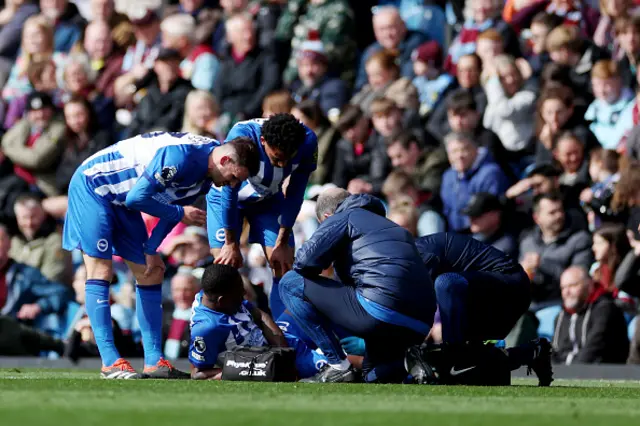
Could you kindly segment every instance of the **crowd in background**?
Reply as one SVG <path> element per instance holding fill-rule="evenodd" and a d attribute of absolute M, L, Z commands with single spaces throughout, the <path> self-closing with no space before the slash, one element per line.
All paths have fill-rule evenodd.
<path fill-rule="evenodd" d="M 96 356 L 97 352 L 83 305 L 85 274 L 80 254 L 62 251 L 60 232 L 67 206 L 66 194 L 73 172 L 90 155 L 124 138 L 151 131 L 190 132 L 222 140 L 236 122 L 283 112 L 292 113 L 318 135 L 318 167 L 312 176 L 295 231 L 297 247 L 315 231 L 314 200 L 323 189 L 335 185 L 356 193 L 370 193 L 386 201 L 389 218 L 418 236 L 444 231 L 469 233 L 519 259 L 532 281 L 533 304 L 506 340 L 513 345 L 538 335 L 551 338 L 557 363 L 640 363 L 640 327 L 636 327 L 640 289 L 640 103 L 640 1 L 630 0 L 362 0 L 135 0 L 1 0 L 0 5 L 0 355 Z M 179 225 L 160 246 L 167 265 L 165 284 L 165 355 L 170 359 L 186 356 L 188 348 L 190 307 L 199 286 L 201 267 L 212 262 L 205 229 Z M 118 271 L 113 280 L 111 306 L 117 344 L 123 357 L 141 354 L 132 278 Z M 265 310 L 272 277 L 261 248 L 244 245 L 247 297 Z M 116 270 L 125 271 L 121 259 L 115 258 Z M 429 339 L 440 340 L 437 324 Z M 158 221 L 146 216 L 148 230 Z"/>

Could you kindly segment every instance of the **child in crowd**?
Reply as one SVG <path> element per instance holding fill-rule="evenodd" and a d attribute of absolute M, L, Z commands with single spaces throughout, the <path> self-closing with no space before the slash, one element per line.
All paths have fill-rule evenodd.
<path fill-rule="evenodd" d="M 416 76 L 413 80 L 413 85 L 417 88 L 420 105 L 419 113 L 423 117 L 427 117 L 444 97 L 444 95 L 454 82 L 454 78 L 443 70 L 443 53 L 441 48 L 436 41 L 429 41 L 419 46 L 412 54 L 413 68 Z"/>

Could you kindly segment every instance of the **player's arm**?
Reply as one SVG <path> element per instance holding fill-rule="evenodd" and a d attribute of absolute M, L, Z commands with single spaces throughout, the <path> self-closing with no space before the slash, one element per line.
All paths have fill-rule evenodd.
<path fill-rule="evenodd" d="M 270 345 L 278 347 L 286 347 L 288 346 L 283 332 L 270 316 L 266 312 L 252 306 L 251 313 L 255 323 L 262 331 L 265 338 L 266 338 Z"/>
<path fill-rule="evenodd" d="M 188 357 L 192 366 L 191 373 L 191 378 L 195 380 L 220 380 L 221 369 L 215 366 L 219 353 L 220 342 L 224 342 L 226 337 L 210 324 L 206 323 L 194 323 L 191 329 L 190 344 Z"/>
<path fill-rule="evenodd" d="M 296 260 L 292 268 L 302 275 L 311 278 L 319 275 L 332 264 L 335 259 L 336 248 L 341 245 L 348 233 L 348 214 L 341 214 L 332 216 L 325 220 L 312 236 L 299 250 L 296 254 Z"/>

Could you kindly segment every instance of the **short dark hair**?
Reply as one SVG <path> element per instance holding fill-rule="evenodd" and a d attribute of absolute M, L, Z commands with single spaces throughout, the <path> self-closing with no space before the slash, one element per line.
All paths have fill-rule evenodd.
<path fill-rule="evenodd" d="M 531 21 L 531 25 L 536 24 L 542 25 L 551 30 L 552 29 L 563 24 L 564 19 L 558 15 L 548 13 L 543 11 L 536 14 Z"/>
<path fill-rule="evenodd" d="M 218 296 L 230 294 L 238 286 L 243 287 L 243 282 L 242 277 L 237 269 L 229 265 L 217 264 L 211 264 L 206 267 L 202 277 L 201 284 L 203 290 L 208 299 L 214 299 Z"/>
<path fill-rule="evenodd" d="M 34 193 L 26 193 L 19 195 L 16 199 L 13 205 L 21 204 L 25 204 L 30 202 L 34 202 L 38 204 L 38 205 L 42 205 L 42 200 L 44 199 L 40 196 Z"/>
<path fill-rule="evenodd" d="M 559 202 L 564 204 L 563 198 L 562 194 L 558 191 L 549 192 L 536 195 L 533 200 L 533 211 L 538 213 L 540 204 L 544 200 L 548 200 L 554 202 Z"/>
<path fill-rule="evenodd" d="M 419 148 L 421 145 L 420 141 L 416 134 L 412 132 L 404 130 L 394 134 L 384 140 L 387 148 L 397 143 L 400 144 L 403 149 L 408 149 L 412 143 L 416 143 Z"/>
<path fill-rule="evenodd" d="M 287 157 L 291 158 L 304 142 L 306 137 L 306 128 L 296 117 L 288 113 L 279 113 L 272 116 L 265 121 L 262 127 L 262 135 L 269 146 L 277 149 L 283 152 Z"/>
<path fill-rule="evenodd" d="M 344 107 L 336 124 L 337 129 L 342 133 L 343 133 L 352 128 L 364 117 L 364 113 L 358 105 L 349 104 Z"/>
<path fill-rule="evenodd" d="M 473 96 L 470 92 L 465 89 L 461 89 L 455 90 L 450 96 L 447 101 L 447 111 L 451 111 L 458 112 L 465 110 L 470 110 L 477 111 L 477 104 Z"/>
<path fill-rule="evenodd" d="M 260 154 L 258 148 L 251 138 L 242 136 L 234 139 L 226 144 L 233 146 L 233 147 L 237 155 L 237 161 L 239 166 L 247 168 L 251 176 L 255 175 L 258 173 L 260 166 Z"/>
<path fill-rule="evenodd" d="M 304 99 L 292 107 L 299 111 L 306 117 L 312 121 L 318 126 L 329 127 L 330 123 L 324 114 L 318 103 L 312 99 Z"/>

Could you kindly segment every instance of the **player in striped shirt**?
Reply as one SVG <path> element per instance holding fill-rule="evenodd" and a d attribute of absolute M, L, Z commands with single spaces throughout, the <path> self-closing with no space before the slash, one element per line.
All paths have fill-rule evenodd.
<path fill-rule="evenodd" d="M 224 145 L 215 140 L 186 133 L 154 132 L 130 138 L 100 151 L 83 162 L 73 175 L 69 189 L 68 207 L 63 234 L 63 248 L 70 251 L 76 249 L 82 250 L 87 273 L 86 293 L 86 308 L 103 363 L 101 377 L 110 379 L 155 378 L 188 378 L 188 374 L 180 372 L 162 357 L 162 329 L 161 287 L 165 266 L 156 250 L 158 246 L 175 225 L 181 221 L 189 225 L 205 225 L 205 212 L 190 205 L 199 195 L 207 192 L 212 185 L 235 187 L 258 169 L 259 157 L 254 144 L 245 138 L 237 138 Z M 128 362 L 121 358 L 114 344 L 109 303 L 109 284 L 113 274 L 112 257 L 115 253 L 123 258 L 136 278 L 136 311 L 142 334 L 145 357 L 143 375 L 137 374 Z M 149 237 L 147 233 L 141 211 L 160 219 Z"/>
<path fill-rule="evenodd" d="M 275 276 L 270 296 L 270 305 L 272 316 L 277 319 L 284 310 L 278 291 L 278 283 L 281 276 L 292 268 L 294 242 L 292 229 L 300 209 L 310 174 L 317 168 L 317 138 L 314 132 L 302 124 L 292 114 L 276 114 L 267 119 L 256 119 L 238 123 L 230 130 L 227 141 L 239 137 L 251 138 L 260 153 L 260 163 L 258 172 L 250 176 L 248 180 L 235 188 L 213 186 L 207 197 L 207 228 L 215 262 L 240 267 L 243 261 L 238 242 L 244 217 L 250 224 L 249 243 L 261 243 Z M 289 180 L 285 198 L 282 188 L 287 177 Z"/>

